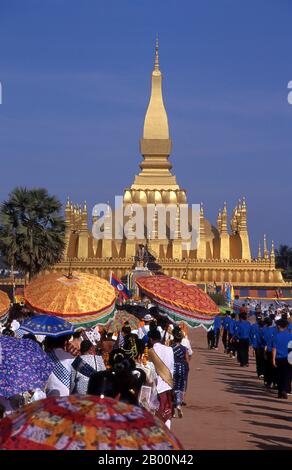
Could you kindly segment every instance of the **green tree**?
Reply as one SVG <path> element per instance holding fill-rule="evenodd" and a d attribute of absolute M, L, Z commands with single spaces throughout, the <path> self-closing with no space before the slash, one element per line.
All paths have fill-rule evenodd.
<path fill-rule="evenodd" d="M 283 273 L 284 277 L 288 278 L 291 277 L 292 271 L 292 248 L 287 245 L 280 245 L 278 250 L 277 248 L 276 253 L 276 264 L 277 268 L 283 269 Z"/>
<path fill-rule="evenodd" d="M 62 259 L 64 248 L 65 222 L 60 212 L 62 206 L 59 200 L 53 196 L 49 195 L 46 189 L 39 188 L 30 190 L 26 188 L 18 187 L 11 192 L 8 199 L 1 204 L 0 211 L 0 250 L 5 261 L 10 265 L 26 274 L 28 273 L 30 279 L 39 272 L 53 265 Z"/>

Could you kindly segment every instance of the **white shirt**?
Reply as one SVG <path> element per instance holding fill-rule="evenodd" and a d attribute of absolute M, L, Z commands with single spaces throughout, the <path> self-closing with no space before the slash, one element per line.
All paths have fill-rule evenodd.
<path fill-rule="evenodd" d="M 20 324 L 17 320 L 13 320 L 11 324 L 11 330 L 15 332 L 16 331 L 20 328 Z"/>
<path fill-rule="evenodd" d="M 188 354 L 190 356 L 192 356 L 193 353 L 190 341 L 189 340 L 187 337 L 184 337 L 181 342 L 181 344 L 187 348 Z"/>
<path fill-rule="evenodd" d="M 170 371 L 172 376 L 173 376 L 174 370 L 174 354 L 172 348 L 168 346 L 163 345 L 160 343 L 155 343 L 153 347 L 153 348 L 155 352 Z M 158 394 L 168 390 L 171 390 L 171 388 L 158 374 L 157 381 L 157 390 Z"/>
<path fill-rule="evenodd" d="M 138 332 L 138 337 L 139 339 L 143 339 L 144 336 L 149 332 L 150 326 L 151 325 L 144 325 L 143 327 L 139 327 Z"/>
<path fill-rule="evenodd" d="M 70 392 L 70 379 L 69 382 L 69 386 L 64 385 L 58 378 L 53 371 L 49 377 L 46 389 L 47 396 L 69 396 Z M 71 378 L 72 371 L 71 364 L 75 358 L 69 353 L 60 348 L 55 348 L 54 352 L 57 357 L 62 365 L 66 368 L 69 373 Z"/>

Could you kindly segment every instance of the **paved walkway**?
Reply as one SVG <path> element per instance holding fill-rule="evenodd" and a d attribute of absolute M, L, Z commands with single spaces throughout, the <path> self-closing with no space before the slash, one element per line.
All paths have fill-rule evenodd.
<path fill-rule="evenodd" d="M 186 396 L 187 406 L 183 407 L 184 415 L 183 419 L 174 419 L 172 423 L 172 429 L 183 445 L 185 449 L 196 450 L 219 449 L 223 450 L 240 449 L 292 449 L 292 395 L 288 401 L 278 400 L 276 391 L 267 391 L 263 386 L 263 382 L 258 379 L 255 372 L 255 361 L 251 358 L 249 368 L 240 368 L 237 361 L 226 356 L 223 352 L 221 344 L 218 352 L 207 350 L 206 332 L 200 328 L 192 331 L 191 338 L 194 354 L 190 364 L 190 372 L 188 390 Z"/>

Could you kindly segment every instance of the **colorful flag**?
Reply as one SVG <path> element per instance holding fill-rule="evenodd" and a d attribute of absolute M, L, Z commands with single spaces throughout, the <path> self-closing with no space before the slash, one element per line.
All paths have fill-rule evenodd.
<path fill-rule="evenodd" d="M 234 301 L 235 297 L 234 288 L 232 284 L 231 286 L 231 301 Z"/>
<path fill-rule="evenodd" d="M 227 302 L 230 303 L 231 301 L 231 288 L 229 284 L 226 288 L 226 291 L 225 291 Z"/>
<path fill-rule="evenodd" d="M 126 299 L 130 298 L 132 294 L 131 293 L 127 288 L 125 284 L 111 272 L 110 279 L 110 284 L 115 287 L 116 290 L 119 294 L 121 296 L 125 299 Z"/>

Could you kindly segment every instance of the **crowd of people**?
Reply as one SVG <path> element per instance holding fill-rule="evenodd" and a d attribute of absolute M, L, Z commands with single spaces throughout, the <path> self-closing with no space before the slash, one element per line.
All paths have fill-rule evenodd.
<path fill-rule="evenodd" d="M 232 358 L 237 358 L 240 367 L 248 367 L 249 363 L 250 347 L 253 350 L 256 362 L 256 369 L 258 378 L 263 380 L 265 387 L 269 389 L 278 389 L 278 399 L 287 399 L 291 392 L 292 368 L 292 315 L 289 306 L 276 308 L 271 304 L 265 311 L 259 303 L 251 313 L 244 303 L 239 309 L 238 313 L 227 310 L 225 315 L 217 315 L 214 320 L 213 326 L 208 332 L 207 338 L 209 348 L 217 350 L 221 338 L 224 349 L 224 353 L 228 354 Z"/>
<path fill-rule="evenodd" d="M 36 342 L 54 363 L 54 367 L 43 390 L 29 390 L 20 397 L 0 398 L 3 414 L 13 411 L 21 405 L 39 399 L 52 396 L 67 396 L 73 394 L 83 395 L 90 394 L 102 397 L 110 397 L 132 404 L 144 407 L 161 418 L 170 429 L 172 417 L 182 418 L 189 370 L 189 362 L 193 353 L 185 324 L 171 324 L 164 316 L 156 319 L 147 313 L 136 329 L 132 329 L 128 321 L 124 323 L 119 333 L 114 333 L 103 327 L 76 330 L 72 335 L 50 336 L 41 337 L 30 334 L 20 335 L 23 340 L 28 339 Z M 18 337 L 21 330 L 21 322 L 8 320 L 0 334 Z"/>
<path fill-rule="evenodd" d="M 160 417 L 170 429 L 172 418 L 182 418 L 189 373 L 189 363 L 193 354 L 186 326 L 182 324 L 170 323 L 166 317 L 154 316 L 148 313 L 141 319 L 137 319 L 135 328 L 126 321 L 119 332 L 114 332 L 106 327 L 97 327 L 90 329 L 77 329 L 72 335 L 50 336 L 42 336 L 30 334 L 20 334 L 23 317 L 11 318 L 0 329 L 0 335 L 30 340 L 36 342 L 53 364 L 53 368 L 44 387 L 36 390 L 28 389 L 26 393 L 8 398 L 0 397 L 0 415 L 9 414 L 27 403 L 47 397 L 90 394 L 102 397 L 109 397 L 138 406 L 142 406 L 152 413 Z M 241 367 L 248 367 L 251 350 L 255 356 L 257 375 L 268 389 L 277 389 L 279 398 L 286 399 L 291 392 L 292 366 L 292 314 L 288 307 L 275 310 L 271 306 L 264 312 L 259 304 L 253 312 L 248 312 L 246 305 L 242 305 L 237 313 L 228 309 L 225 314 L 218 314 L 207 334 L 208 348 L 217 350 L 221 339 L 224 349 L 224 353 L 237 360 Z"/>

